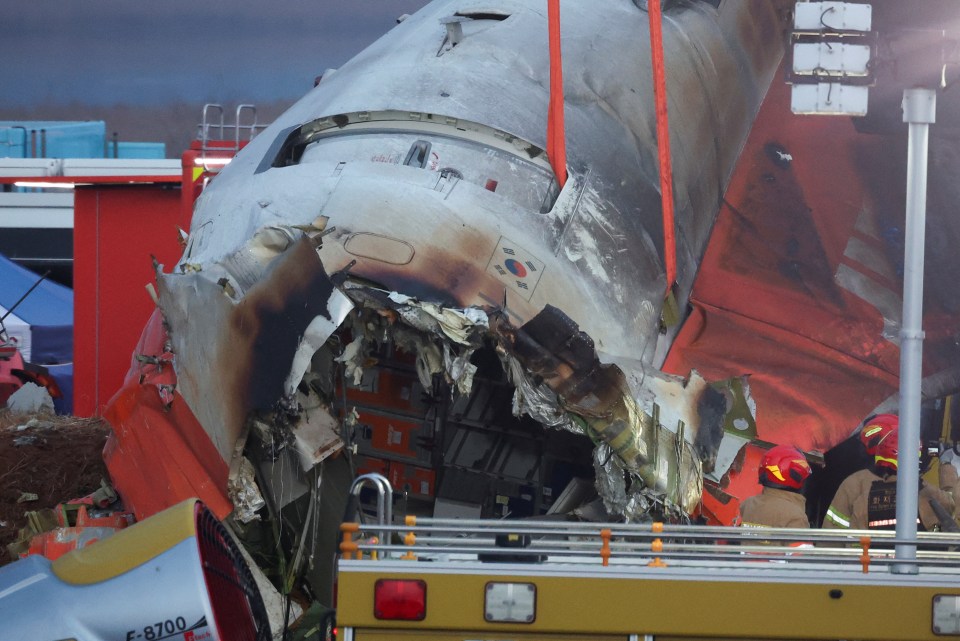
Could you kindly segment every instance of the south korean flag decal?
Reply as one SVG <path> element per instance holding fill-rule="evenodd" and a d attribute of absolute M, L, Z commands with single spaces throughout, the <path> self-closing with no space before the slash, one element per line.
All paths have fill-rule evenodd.
<path fill-rule="evenodd" d="M 544 264 L 523 248 L 505 237 L 501 237 L 495 250 L 488 264 L 487 271 L 528 301 L 536 288 L 544 269 Z"/>

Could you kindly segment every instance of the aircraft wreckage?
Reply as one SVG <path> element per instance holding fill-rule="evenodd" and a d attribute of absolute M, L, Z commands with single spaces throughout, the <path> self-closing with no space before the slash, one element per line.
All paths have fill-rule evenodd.
<path fill-rule="evenodd" d="M 639 0 L 563 3 L 565 162 L 557 166 L 548 129 L 551 79 L 546 2 L 437 0 L 412 16 L 341 68 L 325 72 L 316 88 L 246 146 L 202 191 L 179 264 L 157 267 L 156 310 L 144 331 L 125 383 L 105 412 L 114 432 L 104 453 L 114 484 L 144 535 L 166 542 L 156 568 L 175 574 L 199 553 L 208 581 L 231 576 L 248 600 L 250 619 L 269 618 L 276 633 L 290 613 L 278 594 L 329 604 L 338 531 L 356 475 L 382 472 L 396 487 L 396 513 L 498 518 L 544 517 L 639 521 L 652 518 L 730 523 L 740 499 L 756 487 L 757 440 L 824 451 L 842 443 L 866 413 L 889 405 L 896 392 L 899 236 L 902 168 L 888 151 L 901 130 L 887 127 L 881 84 L 864 121 L 783 118 L 790 110 L 787 89 L 774 83 L 793 2 L 764 0 L 663 2 L 676 216 L 676 243 L 664 240 L 647 3 Z M 954 143 L 933 144 L 931 220 L 940 231 L 932 244 L 924 390 L 931 397 L 956 391 L 957 377 L 955 218 Z M 44 602 L 43 561 L 31 556 L 0 577 L 8 613 L 28 612 L 22 604 Z M 245 596 L 207 603 L 202 593 L 188 609 L 157 620 L 176 634 L 197 631 Z M 918 34 L 884 41 L 912 64 L 878 66 L 879 73 L 901 74 L 941 42 Z M 919 5 L 874 2 L 883 30 L 917 20 Z M 83 586 L 90 576 L 74 558 L 51 572 Z M 72 635 L 73 611 L 30 617 Z M 145 633 L 126 609 L 112 625 L 129 639 Z M 666 257 L 675 249 L 677 276 L 665 301 Z M 132 528 L 111 537 L 131 549 Z"/>
<path fill-rule="evenodd" d="M 594 480 L 603 507 L 587 507 L 595 492 L 561 506 L 586 518 L 645 519 L 650 512 L 682 520 L 695 512 L 725 432 L 753 423 L 752 401 L 744 378 L 708 382 L 694 372 L 684 379 L 658 371 L 678 327 L 669 310 L 684 309 L 723 191 L 780 59 L 790 2 L 678 3 L 667 6 L 664 47 L 668 67 L 677 218 L 677 287 L 664 307 L 663 235 L 646 3 L 621 0 L 563 5 L 568 180 L 560 185 L 545 152 L 549 60 L 546 5 L 532 0 L 488 3 L 439 0 L 417 12 L 340 69 L 326 72 L 318 86 L 245 147 L 200 195 L 182 260 L 168 271 L 157 267 L 158 309 L 143 335 L 127 382 L 106 412 L 115 431 L 105 455 L 115 486 L 139 519 L 198 495 L 218 517 L 226 517 L 259 566 L 288 584 L 305 555 L 312 559 L 306 579 L 315 598 L 329 602 L 330 561 L 350 482 L 359 471 L 390 472 L 407 511 L 460 510 L 480 516 L 532 516 L 545 513 L 574 479 Z"/>

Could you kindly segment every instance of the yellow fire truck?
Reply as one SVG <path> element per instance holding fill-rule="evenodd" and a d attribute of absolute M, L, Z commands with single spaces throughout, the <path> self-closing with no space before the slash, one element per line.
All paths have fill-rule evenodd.
<path fill-rule="evenodd" d="M 477 520 L 407 518 L 405 525 L 392 525 L 382 499 L 375 523 L 344 522 L 338 588 L 339 638 L 343 641 L 546 641 L 688 639 L 800 639 L 927 640 L 960 635 L 960 536 L 946 533 L 922 533 L 913 541 L 896 541 L 894 532 L 755 529 L 646 524 L 604 524 L 538 521 L 512 522 Z M 894 557 L 894 545 L 917 545 L 916 560 L 904 565 Z"/>

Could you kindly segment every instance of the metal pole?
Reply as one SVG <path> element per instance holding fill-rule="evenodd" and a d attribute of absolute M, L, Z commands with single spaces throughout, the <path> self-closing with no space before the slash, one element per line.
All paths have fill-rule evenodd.
<path fill-rule="evenodd" d="M 923 340 L 922 313 L 929 124 L 935 122 L 936 92 L 928 89 L 909 89 L 904 91 L 903 106 L 903 121 L 909 124 L 907 176 L 903 310 L 901 335 L 899 448 L 897 482 L 896 537 L 898 541 L 916 540 L 917 530 L 919 472 L 920 414 Z M 918 574 L 915 544 L 897 543 L 892 573 Z"/>

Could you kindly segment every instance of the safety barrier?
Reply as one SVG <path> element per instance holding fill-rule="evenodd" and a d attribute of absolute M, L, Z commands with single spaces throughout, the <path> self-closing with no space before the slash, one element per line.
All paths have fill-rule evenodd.
<path fill-rule="evenodd" d="M 872 566 L 886 567 L 894 562 L 893 545 L 898 542 L 894 532 L 692 526 L 657 523 L 635 524 L 609 524 L 543 521 L 515 521 L 419 518 L 407 516 L 403 525 L 344 523 L 341 527 L 344 537 L 340 550 L 346 554 L 359 552 L 360 558 L 399 559 L 438 559 L 447 561 L 526 562 L 545 564 L 568 563 L 594 563 L 600 565 L 659 567 L 707 563 L 713 565 L 775 562 L 778 569 L 810 569 L 811 564 L 830 564 L 831 569 L 868 572 Z M 918 546 L 917 564 L 924 570 L 946 569 L 956 572 L 960 567 L 960 536 L 948 533 L 922 533 L 908 543 Z"/>

